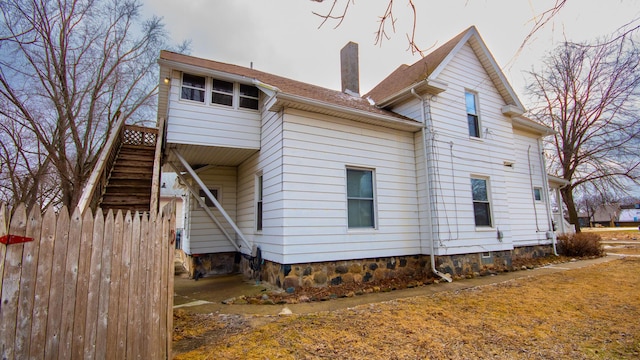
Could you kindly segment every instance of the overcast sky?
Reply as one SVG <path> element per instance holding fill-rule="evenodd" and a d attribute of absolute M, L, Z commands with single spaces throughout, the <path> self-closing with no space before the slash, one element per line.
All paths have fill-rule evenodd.
<path fill-rule="evenodd" d="M 191 55 L 244 66 L 252 65 L 259 70 L 333 89 L 340 90 L 339 50 L 350 40 L 359 44 L 360 75 L 360 91 L 364 94 L 401 64 L 411 64 L 420 59 L 420 55 L 408 51 L 407 33 L 411 31 L 412 15 L 405 0 L 395 0 L 394 14 L 397 19 L 395 33 L 380 46 L 374 44 L 378 18 L 384 13 L 389 0 L 356 0 L 350 6 L 346 18 L 340 27 L 334 29 L 336 23 L 330 21 L 318 30 L 322 19 L 311 12 L 326 13 L 334 0 L 329 0 L 319 3 L 309 0 L 144 0 L 144 14 L 161 16 L 174 42 L 191 40 Z M 570 0 L 557 16 L 530 40 L 522 52 L 518 54 L 518 49 L 533 26 L 533 19 L 552 7 L 557 0 L 415 0 L 418 19 L 416 39 L 421 48 L 437 47 L 472 25 L 476 26 L 488 47 L 523 102 L 527 104 L 524 89 L 527 71 L 539 65 L 541 58 L 557 44 L 566 38 L 572 41 L 592 41 L 596 38 L 609 35 L 623 25 L 640 16 L 640 0 Z"/>

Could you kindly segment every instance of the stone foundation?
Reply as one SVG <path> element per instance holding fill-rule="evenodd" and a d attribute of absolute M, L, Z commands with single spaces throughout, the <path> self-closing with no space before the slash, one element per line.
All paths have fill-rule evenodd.
<path fill-rule="evenodd" d="M 201 276 L 242 272 L 247 278 L 266 282 L 284 289 L 304 287 L 319 287 L 344 284 L 363 284 L 395 279 L 409 279 L 422 280 L 433 277 L 429 255 L 417 255 L 325 262 L 294 264 L 281 264 L 266 260 L 257 259 L 236 253 L 222 253 L 194 256 L 185 255 L 185 265 L 192 279 L 197 273 Z M 513 261 L 530 259 L 548 256 L 553 253 L 552 245 L 538 245 L 540 246 L 518 247 L 513 250 L 445 256 L 436 256 L 436 270 L 449 274 L 454 278 L 484 276 L 494 273 L 513 270 Z"/>

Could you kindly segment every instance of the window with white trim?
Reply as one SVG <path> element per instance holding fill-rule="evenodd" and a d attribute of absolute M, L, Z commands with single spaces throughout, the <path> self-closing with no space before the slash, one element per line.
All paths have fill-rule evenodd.
<path fill-rule="evenodd" d="M 228 106 L 233 106 L 234 88 L 234 83 L 216 79 L 212 79 L 212 92 L 211 103 L 216 104 Z"/>
<path fill-rule="evenodd" d="M 256 176 L 256 216 L 256 230 L 260 232 L 263 228 L 263 177 L 262 172 Z"/>
<path fill-rule="evenodd" d="M 488 183 L 488 179 L 472 177 L 471 180 L 471 184 L 473 203 L 474 215 L 476 227 L 492 227 L 491 212 L 490 199 Z"/>
<path fill-rule="evenodd" d="M 205 77 L 183 73 L 182 75 L 182 79 L 181 98 L 183 99 L 201 102 L 205 102 L 204 95 L 205 93 L 206 79 Z"/>
<path fill-rule="evenodd" d="M 182 73 L 181 99 L 199 102 L 210 105 L 230 107 L 236 109 L 259 110 L 259 89 L 255 86 L 248 84 L 242 84 L 230 81 L 219 79 L 195 75 L 187 73 Z M 204 94 L 210 93 L 208 99 Z"/>
<path fill-rule="evenodd" d="M 374 189 L 373 183 L 374 175 L 373 170 L 347 168 L 347 185 L 348 219 L 348 228 L 375 228 L 375 212 Z"/>
<path fill-rule="evenodd" d="M 242 108 L 258 110 L 259 90 L 254 86 L 252 86 L 243 84 L 239 84 L 239 107 Z"/>
<path fill-rule="evenodd" d="M 535 187 L 533 188 L 533 192 L 534 200 L 537 201 L 542 201 L 542 188 L 540 187 Z"/>
<path fill-rule="evenodd" d="M 467 116 L 469 136 L 474 137 L 480 137 L 480 127 L 478 110 L 477 103 L 477 94 L 467 91 L 465 93 L 465 99 Z"/>

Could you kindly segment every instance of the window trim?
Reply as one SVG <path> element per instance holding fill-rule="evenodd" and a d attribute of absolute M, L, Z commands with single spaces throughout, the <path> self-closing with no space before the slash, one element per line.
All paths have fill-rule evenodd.
<path fill-rule="evenodd" d="M 472 206 L 475 228 L 476 226 L 476 230 L 485 230 L 494 228 L 494 223 L 492 204 L 491 188 L 490 183 L 490 178 L 485 176 L 475 175 L 471 175 L 470 179 L 471 191 Z M 477 203 L 488 204 L 488 218 L 489 224 L 477 224 L 476 219 L 476 215 L 475 204 Z M 474 199 L 473 186 L 473 180 L 481 180 L 485 182 L 485 188 L 487 199 L 486 201 L 482 200 L 478 200 Z"/>
<path fill-rule="evenodd" d="M 185 72 L 181 72 L 180 81 L 180 94 L 179 99 L 182 100 L 202 104 L 206 104 L 207 85 L 208 81 L 206 76 L 190 73 Z M 185 85 L 184 80 L 184 75 L 195 77 L 199 77 L 204 79 L 204 87 L 202 88 Z M 183 97 L 183 88 L 199 91 L 203 91 L 203 100 L 201 101 Z"/>
<path fill-rule="evenodd" d="M 532 190 L 533 192 L 533 198 L 535 202 L 543 202 L 544 200 L 543 194 L 542 191 L 543 191 L 542 187 L 538 186 L 534 186 Z M 537 190 L 539 194 L 539 198 L 537 198 L 536 193 Z"/>
<path fill-rule="evenodd" d="M 222 77 L 213 77 L 185 71 L 181 71 L 180 80 L 180 85 L 178 99 L 180 101 L 185 101 L 193 104 L 197 104 L 228 109 L 232 109 L 238 111 L 248 111 L 254 113 L 259 113 L 260 109 L 260 89 L 252 84 L 242 83 Z M 200 91 L 204 91 L 203 97 L 203 101 L 189 99 L 189 98 L 182 98 L 182 88 L 184 87 Z M 184 84 L 184 75 L 200 77 L 204 78 L 204 88 L 200 88 L 182 85 Z M 217 80 L 233 84 L 232 85 L 232 93 L 228 93 L 223 91 L 218 91 L 213 89 L 213 80 Z M 214 94 L 219 94 L 231 96 L 232 104 L 230 105 L 214 102 L 212 98 Z M 241 85 L 252 87 L 257 89 L 258 96 L 254 97 L 240 94 L 240 89 Z M 257 108 L 246 107 L 240 105 L 241 98 L 251 99 L 257 101 Z"/>
<path fill-rule="evenodd" d="M 347 227 L 348 231 L 363 231 L 378 230 L 378 225 L 377 202 L 376 179 L 376 175 L 375 168 L 371 168 L 352 166 L 345 166 L 345 189 L 346 209 L 346 213 Z M 371 173 L 372 199 L 371 197 L 372 205 L 372 219 L 373 223 L 372 226 L 354 227 L 349 226 L 349 200 L 352 199 L 367 200 L 363 198 L 350 198 L 348 191 L 348 174 L 349 170 L 356 171 L 366 171 Z"/>
<path fill-rule="evenodd" d="M 481 123 L 480 119 L 479 102 L 479 98 L 478 93 L 467 89 L 465 89 L 464 97 L 465 99 L 465 111 L 467 118 L 467 128 L 469 137 L 475 139 L 482 139 Z M 468 110 L 469 107 L 467 101 L 468 95 L 470 95 L 473 97 L 475 113 L 469 113 Z M 471 130 L 469 118 L 470 116 L 474 117 L 475 130 L 475 135 L 471 134 Z"/>

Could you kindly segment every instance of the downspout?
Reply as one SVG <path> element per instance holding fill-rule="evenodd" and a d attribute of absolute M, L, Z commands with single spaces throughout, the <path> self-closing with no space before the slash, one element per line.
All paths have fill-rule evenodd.
<path fill-rule="evenodd" d="M 447 274 L 442 273 L 437 270 L 435 266 L 435 238 L 433 233 L 431 191 L 431 185 L 429 177 L 429 167 L 428 158 L 429 152 L 427 144 L 428 136 L 427 118 L 425 108 L 426 99 L 416 93 L 415 88 L 411 88 L 410 93 L 421 101 L 421 114 L 423 126 L 421 130 L 425 171 L 425 186 L 427 202 L 427 210 L 429 221 L 429 237 L 431 270 L 435 274 L 448 282 L 452 282 L 451 277 Z"/>
<path fill-rule="evenodd" d="M 546 168 L 546 162 L 541 143 L 542 141 L 540 137 L 537 141 L 538 149 L 541 161 L 542 166 L 543 186 L 546 205 L 547 214 L 548 226 L 547 238 L 551 238 L 553 248 L 553 252 L 555 256 L 560 256 L 557 252 L 556 239 L 556 235 L 553 229 L 551 214 L 551 208 L 550 204 L 549 195 L 548 178 Z"/>

